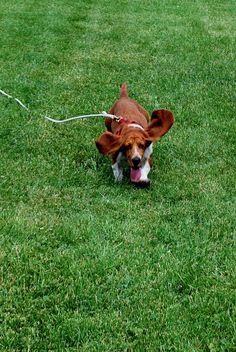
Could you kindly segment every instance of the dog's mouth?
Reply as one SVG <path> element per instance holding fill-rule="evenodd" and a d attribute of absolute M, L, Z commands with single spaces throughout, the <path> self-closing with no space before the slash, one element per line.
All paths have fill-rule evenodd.
<path fill-rule="evenodd" d="M 138 169 L 132 168 L 130 170 L 130 174 L 131 182 L 139 182 L 139 181 L 141 177 L 141 168 L 136 168 Z"/>

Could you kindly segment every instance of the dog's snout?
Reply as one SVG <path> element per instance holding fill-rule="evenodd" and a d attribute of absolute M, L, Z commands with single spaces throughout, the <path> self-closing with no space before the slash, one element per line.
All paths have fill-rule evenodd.
<path fill-rule="evenodd" d="M 141 161 L 141 158 L 138 156 L 136 156 L 132 158 L 132 162 L 135 167 L 138 167 Z"/>

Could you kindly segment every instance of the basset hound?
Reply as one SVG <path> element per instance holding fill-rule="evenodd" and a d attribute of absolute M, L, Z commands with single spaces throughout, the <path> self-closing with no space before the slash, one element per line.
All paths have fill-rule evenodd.
<path fill-rule="evenodd" d="M 122 158 L 126 158 L 130 167 L 130 178 L 132 183 L 138 186 L 145 187 L 150 186 L 150 181 L 147 177 L 152 166 L 152 162 L 153 142 L 159 140 L 172 126 L 175 120 L 171 111 L 164 109 L 154 110 L 150 118 L 149 113 L 139 104 L 134 100 L 128 97 L 127 85 L 124 82 L 120 87 L 120 97 L 111 108 L 109 113 L 118 117 L 120 117 L 118 121 L 108 118 L 104 121 L 107 129 L 96 141 L 96 145 L 100 153 L 112 156 L 112 168 L 115 180 L 120 182 L 123 178 L 123 172 L 121 164 Z"/>

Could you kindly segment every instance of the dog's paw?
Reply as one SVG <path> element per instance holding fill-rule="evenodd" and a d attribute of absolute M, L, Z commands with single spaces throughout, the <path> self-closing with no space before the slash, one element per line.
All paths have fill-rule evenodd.
<path fill-rule="evenodd" d="M 121 171 L 119 174 L 115 176 L 115 182 L 119 183 L 120 182 L 123 180 L 123 174 Z"/>
<path fill-rule="evenodd" d="M 121 167 L 118 163 L 116 163 L 112 165 L 113 174 L 115 179 L 115 182 L 121 182 L 123 178 L 123 171 Z"/>

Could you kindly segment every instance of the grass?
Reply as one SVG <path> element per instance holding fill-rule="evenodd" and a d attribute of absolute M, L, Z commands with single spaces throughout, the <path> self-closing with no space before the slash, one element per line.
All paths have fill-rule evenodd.
<path fill-rule="evenodd" d="M 235 82 L 235 4 L 233 0 L 192 2 L 186 1 L 92 1 L 10 1 L 0 4 L 1 33 L 0 42 L 0 88 L 17 97 L 32 108 L 33 113 L 28 114 L 10 100 L 0 97 L 1 173 L 0 295 L 1 311 L 0 350 L 5 351 L 196 351 L 216 352 L 236 350 L 235 330 L 236 308 L 235 281 Z M 89 120 L 56 126 L 43 119 L 44 114 L 60 118 L 82 113 L 98 113 L 109 108 L 118 95 L 118 86 L 123 81 L 127 82 L 131 96 L 139 101 L 150 112 L 158 107 L 171 108 L 176 118 L 176 125 L 155 147 L 150 190 L 134 189 L 127 180 L 119 185 L 114 185 L 109 159 L 99 155 L 93 141 L 104 129 L 103 120 Z"/>

